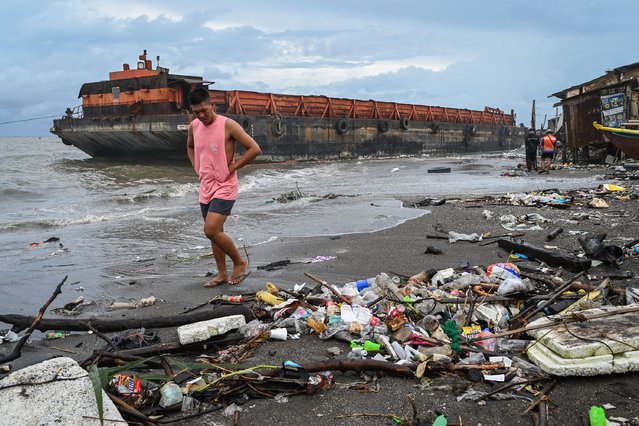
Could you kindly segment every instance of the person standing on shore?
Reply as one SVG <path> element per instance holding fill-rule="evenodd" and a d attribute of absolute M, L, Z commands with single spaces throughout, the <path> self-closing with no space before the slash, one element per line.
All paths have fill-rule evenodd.
<path fill-rule="evenodd" d="M 541 145 L 541 169 L 538 173 L 549 173 L 553 159 L 555 154 L 557 143 L 557 139 L 553 135 L 553 130 L 548 129 L 545 136 L 541 139 L 540 147 Z"/>
<path fill-rule="evenodd" d="M 204 221 L 204 233 L 210 241 L 218 272 L 212 280 L 205 284 L 206 288 L 225 283 L 232 285 L 239 284 L 250 274 L 248 260 L 243 259 L 233 241 L 224 231 L 224 224 L 238 196 L 238 181 L 237 170 L 252 162 L 261 152 L 259 145 L 244 130 L 238 123 L 215 112 L 215 108 L 206 89 L 200 88 L 188 93 L 192 111 L 196 118 L 189 124 L 188 133 L 187 154 L 200 180 L 199 201 Z M 246 150 L 236 161 L 235 156 L 237 142 Z M 230 257 L 233 263 L 233 268 L 230 278 L 227 271 L 226 256 Z"/>
<path fill-rule="evenodd" d="M 539 145 L 539 138 L 533 128 L 528 129 L 528 135 L 525 144 L 526 166 L 528 173 L 533 169 L 536 171 L 538 170 L 537 161 L 537 152 Z"/>

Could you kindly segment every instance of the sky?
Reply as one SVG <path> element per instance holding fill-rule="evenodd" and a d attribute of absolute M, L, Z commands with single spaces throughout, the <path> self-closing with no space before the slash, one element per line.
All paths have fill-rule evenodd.
<path fill-rule="evenodd" d="M 639 34 L 639 0 L 459 0 L 455 1 L 405 0 L 325 0 L 321 1 L 249 0 L 194 2 L 151 0 L 3 0 L 0 18 L 0 136 L 47 136 L 54 115 L 62 116 L 66 108 L 82 104 L 77 96 L 82 83 L 108 79 L 108 72 L 121 70 L 123 62 L 134 65 L 144 49 L 172 73 L 201 76 L 216 83 L 212 88 L 365 99 L 484 110 L 485 105 L 515 111 L 518 123 L 530 124 L 532 100 L 536 99 L 538 123 L 555 115 L 555 99 L 547 96 L 604 74 L 605 70 L 639 61 L 636 44 Z"/>

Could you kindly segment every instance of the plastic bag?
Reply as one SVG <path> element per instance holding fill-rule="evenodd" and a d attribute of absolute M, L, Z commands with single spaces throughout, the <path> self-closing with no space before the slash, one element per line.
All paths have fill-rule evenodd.
<path fill-rule="evenodd" d="M 510 277 L 502 281 L 497 291 L 497 295 L 502 296 L 506 296 L 519 293 L 524 293 L 529 292 L 535 289 L 534 284 L 527 278 L 523 280 L 519 278 Z"/>

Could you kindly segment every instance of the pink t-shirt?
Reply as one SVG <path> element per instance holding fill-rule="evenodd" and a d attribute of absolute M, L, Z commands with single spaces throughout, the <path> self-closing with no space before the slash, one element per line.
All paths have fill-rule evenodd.
<path fill-rule="evenodd" d="M 192 129 L 194 141 L 194 167 L 200 180 L 199 203 L 207 204 L 214 198 L 226 200 L 237 200 L 238 194 L 238 182 L 237 173 L 229 174 L 225 145 L 225 131 L 226 117 L 218 115 L 213 123 L 207 126 L 198 119 L 192 120 Z M 231 163 L 235 162 L 233 157 Z"/>

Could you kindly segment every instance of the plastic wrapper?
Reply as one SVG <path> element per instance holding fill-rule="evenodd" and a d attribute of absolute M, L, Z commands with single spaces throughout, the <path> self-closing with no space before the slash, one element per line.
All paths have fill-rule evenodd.
<path fill-rule="evenodd" d="M 487 267 L 486 276 L 503 279 L 512 278 L 520 278 L 520 271 L 518 267 L 514 264 L 510 263 L 496 263 Z"/>

